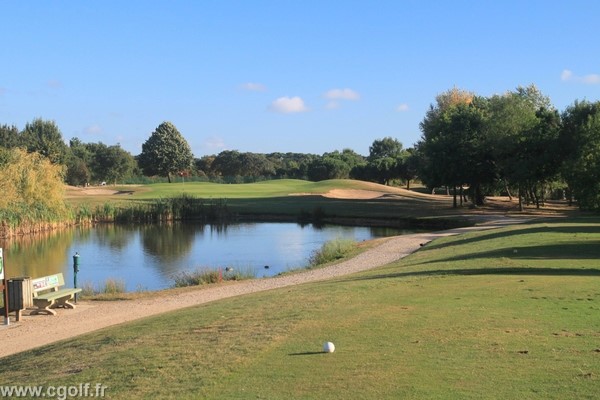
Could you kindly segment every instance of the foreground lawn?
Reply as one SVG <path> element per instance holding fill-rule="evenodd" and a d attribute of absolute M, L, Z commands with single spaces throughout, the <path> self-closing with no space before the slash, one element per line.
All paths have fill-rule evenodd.
<path fill-rule="evenodd" d="M 320 399 L 597 399 L 600 385 L 600 218 L 592 218 L 522 225 L 438 240 L 398 263 L 356 275 L 220 301 L 105 330 L 0 360 L 0 375 L 5 385 L 77 385 L 88 382 L 107 385 L 107 398 Z M 332 354 L 320 353 L 323 342 L 334 341 L 337 350 Z"/>

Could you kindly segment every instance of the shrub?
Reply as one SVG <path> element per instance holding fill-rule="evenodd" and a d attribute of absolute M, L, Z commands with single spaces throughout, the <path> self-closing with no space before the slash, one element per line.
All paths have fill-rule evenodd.
<path fill-rule="evenodd" d="M 334 240 L 324 243 L 321 248 L 313 252 L 309 259 L 310 266 L 316 266 L 340 259 L 344 257 L 355 248 L 356 241 L 349 239 L 341 239 L 339 238 Z"/>
<path fill-rule="evenodd" d="M 105 281 L 104 286 L 105 287 L 100 288 L 100 293 L 109 294 L 125 293 L 126 289 L 126 286 L 124 281 L 119 279 L 116 279 L 110 278 Z"/>
<path fill-rule="evenodd" d="M 222 281 L 236 281 L 240 280 L 251 279 L 255 277 L 254 271 L 250 268 L 239 270 L 232 268 L 221 269 L 200 268 L 190 272 L 185 271 L 174 275 L 175 287 L 184 287 L 218 283 Z"/>

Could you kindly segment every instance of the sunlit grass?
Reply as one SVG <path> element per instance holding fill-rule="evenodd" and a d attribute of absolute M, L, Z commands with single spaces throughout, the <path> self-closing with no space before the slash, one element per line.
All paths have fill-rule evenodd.
<path fill-rule="evenodd" d="M 554 221 L 505 228 L 436 240 L 400 262 L 360 274 L 218 301 L 108 329 L 2 359 L 0 373 L 5 381 L 18 385 L 76 385 L 82 382 L 103 382 L 110 398 L 195 398 L 218 399 L 278 398 L 297 399 L 514 399 L 597 399 L 600 370 L 600 267 L 600 218 L 571 221 Z M 336 353 L 325 354 L 320 351 L 325 340 L 336 344 Z"/>

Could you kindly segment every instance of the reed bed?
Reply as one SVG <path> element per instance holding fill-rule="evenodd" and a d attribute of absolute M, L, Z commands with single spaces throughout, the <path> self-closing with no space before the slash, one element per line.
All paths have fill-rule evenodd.
<path fill-rule="evenodd" d="M 134 223 L 144 223 L 159 222 L 181 220 L 192 220 L 206 222 L 223 222 L 232 219 L 232 214 L 228 208 L 226 199 L 211 199 L 209 200 L 197 198 L 186 194 L 183 194 L 175 197 L 158 199 L 152 201 L 131 203 L 126 206 L 122 205 L 118 206 L 113 203 L 106 203 L 100 206 L 97 206 L 93 213 L 94 221 L 101 222 Z"/>

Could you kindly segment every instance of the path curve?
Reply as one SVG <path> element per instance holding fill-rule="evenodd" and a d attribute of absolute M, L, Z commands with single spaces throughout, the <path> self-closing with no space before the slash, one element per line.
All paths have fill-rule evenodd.
<path fill-rule="evenodd" d="M 385 239 L 382 243 L 350 259 L 328 267 L 310 270 L 290 275 L 249 280 L 211 287 L 203 287 L 193 290 L 145 299 L 120 301 L 87 301 L 78 303 L 76 309 L 57 309 L 57 316 L 35 315 L 22 315 L 20 322 L 14 322 L 12 315 L 10 325 L 0 326 L 0 358 L 111 326 L 183 308 L 231 297 L 305 283 L 329 279 L 378 267 L 394 262 L 418 250 L 422 244 L 440 237 L 456 235 L 472 231 L 490 229 L 525 222 L 520 218 L 500 218 L 496 217 L 476 226 L 429 233 L 425 233 L 397 236 Z"/>

